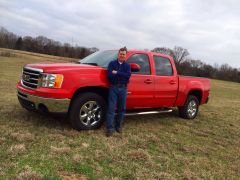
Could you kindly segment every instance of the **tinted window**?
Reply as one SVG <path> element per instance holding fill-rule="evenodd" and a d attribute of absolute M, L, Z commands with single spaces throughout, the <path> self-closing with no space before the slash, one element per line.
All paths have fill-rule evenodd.
<path fill-rule="evenodd" d="M 118 51 L 98 51 L 90 55 L 79 61 L 79 63 L 84 64 L 96 64 L 94 65 L 100 66 L 106 68 L 108 67 L 109 62 L 113 61 L 111 60 L 116 60 L 118 56 Z"/>
<path fill-rule="evenodd" d="M 138 72 L 131 72 L 134 74 L 150 74 L 150 66 L 148 58 L 149 57 L 145 54 L 134 54 L 134 55 L 130 57 L 127 61 L 130 65 L 130 63 L 135 63 L 139 65 L 140 67 L 140 71 Z"/>
<path fill-rule="evenodd" d="M 154 56 L 154 60 L 156 72 L 157 75 L 165 76 L 169 76 L 173 75 L 172 65 L 171 64 L 169 60 L 169 59 L 162 57 L 158 56 Z"/>

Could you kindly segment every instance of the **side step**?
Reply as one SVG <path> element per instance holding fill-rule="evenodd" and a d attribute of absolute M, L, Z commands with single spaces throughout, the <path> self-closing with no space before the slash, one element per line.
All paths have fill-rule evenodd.
<path fill-rule="evenodd" d="M 131 112 L 130 110 L 130 112 L 126 112 L 125 115 L 128 116 L 141 115 L 154 114 L 165 113 L 169 113 L 173 111 L 172 109 L 162 109 L 160 110 L 146 111 L 135 111 Z"/>

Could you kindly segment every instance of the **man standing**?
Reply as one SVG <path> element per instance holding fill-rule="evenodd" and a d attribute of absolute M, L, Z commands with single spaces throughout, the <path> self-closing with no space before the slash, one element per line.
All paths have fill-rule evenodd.
<path fill-rule="evenodd" d="M 107 122 L 107 137 L 112 136 L 112 135 L 115 129 L 118 133 L 122 133 L 122 124 L 124 117 L 126 107 L 127 85 L 129 81 L 129 79 L 131 75 L 131 70 L 130 66 L 126 61 L 127 49 L 126 47 L 119 49 L 118 55 L 118 59 L 110 62 L 108 66 L 108 77 L 110 84 L 108 100 Z M 115 112 L 116 104 L 118 112 L 116 120 L 114 123 Z"/>

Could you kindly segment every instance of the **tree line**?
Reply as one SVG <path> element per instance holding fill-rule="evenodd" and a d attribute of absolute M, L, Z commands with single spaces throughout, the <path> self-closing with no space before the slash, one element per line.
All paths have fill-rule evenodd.
<path fill-rule="evenodd" d="M 77 46 L 73 46 L 68 43 L 64 43 L 64 44 L 58 41 L 53 40 L 43 36 L 38 36 L 34 38 L 30 36 L 18 36 L 15 34 L 2 27 L 0 29 L 0 47 L 3 48 L 7 48 L 12 49 L 21 50 L 38 53 L 53 55 L 58 56 L 74 58 L 81 59 L 94 52 L 100 50 L 94 47 L 92 48 L 81 47 Z"/>
<path fill-rule="evenodd" d="M 38 36 L 34 38 L 30 36 L 18 36 L 2 27 L 0 29 L 0 48 L 6 48 L 19 50 L 23 50 L 27 51 L 52 55 L 59 56 L 81 59 L 92 53 L 98 51 L 99 49 L 95 47 L 90 48 L 77 46 L 73 46 L 68 43 L 62 43 L 58 41 L 53 40 L 43 36 Z M 240 68 L 234 68 L 226 64 L 219 65 L 217 64 L 212 65 L 204 63 L 204 62 L 198 59 L 194 59 L 189 56 L 190 54 L 187 49 L 180 47 L 176 46 L 172 49 L 165 47 L 157 47 L 150 51 L 166 54 L 172 56 L 176 64 L 178 74 L 182 75 L 204 77 L 230 81 L 239 82 L 240 84 Z"/>

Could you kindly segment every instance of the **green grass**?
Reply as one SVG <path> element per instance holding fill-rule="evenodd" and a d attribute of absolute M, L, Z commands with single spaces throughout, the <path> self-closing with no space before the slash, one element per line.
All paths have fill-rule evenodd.
<path fill-rule="evenodd" d="M 65 58 L 5 49 L 0 49 L 0 173 L 0 179 L 24 179 L 28 178 L 37 179 L 65 179 L 69 178 L 86 179 L 198 179 L 240 179 L 240 112 L 240 84 L 216 80 L 212 80 L 211 101 L 206 105 L 201 106 L 198 117 L 193 121 L 184 120 L 178 117 L 177 110 L 169 114 L 165 114 L 129 117 L 125 118 L 123 135 L 114 134 L 113 138 L 106 138 L 104 132 L 104 126 L 97 130 L 80 132 L 73 130 L 65 119 L 46 116 L 26 111 L 19 105 L 16 94 L 16 83 L 20 77 L 23 64 L 50 61 L 57 62 L 66 62 L 75 60 Z"/>

